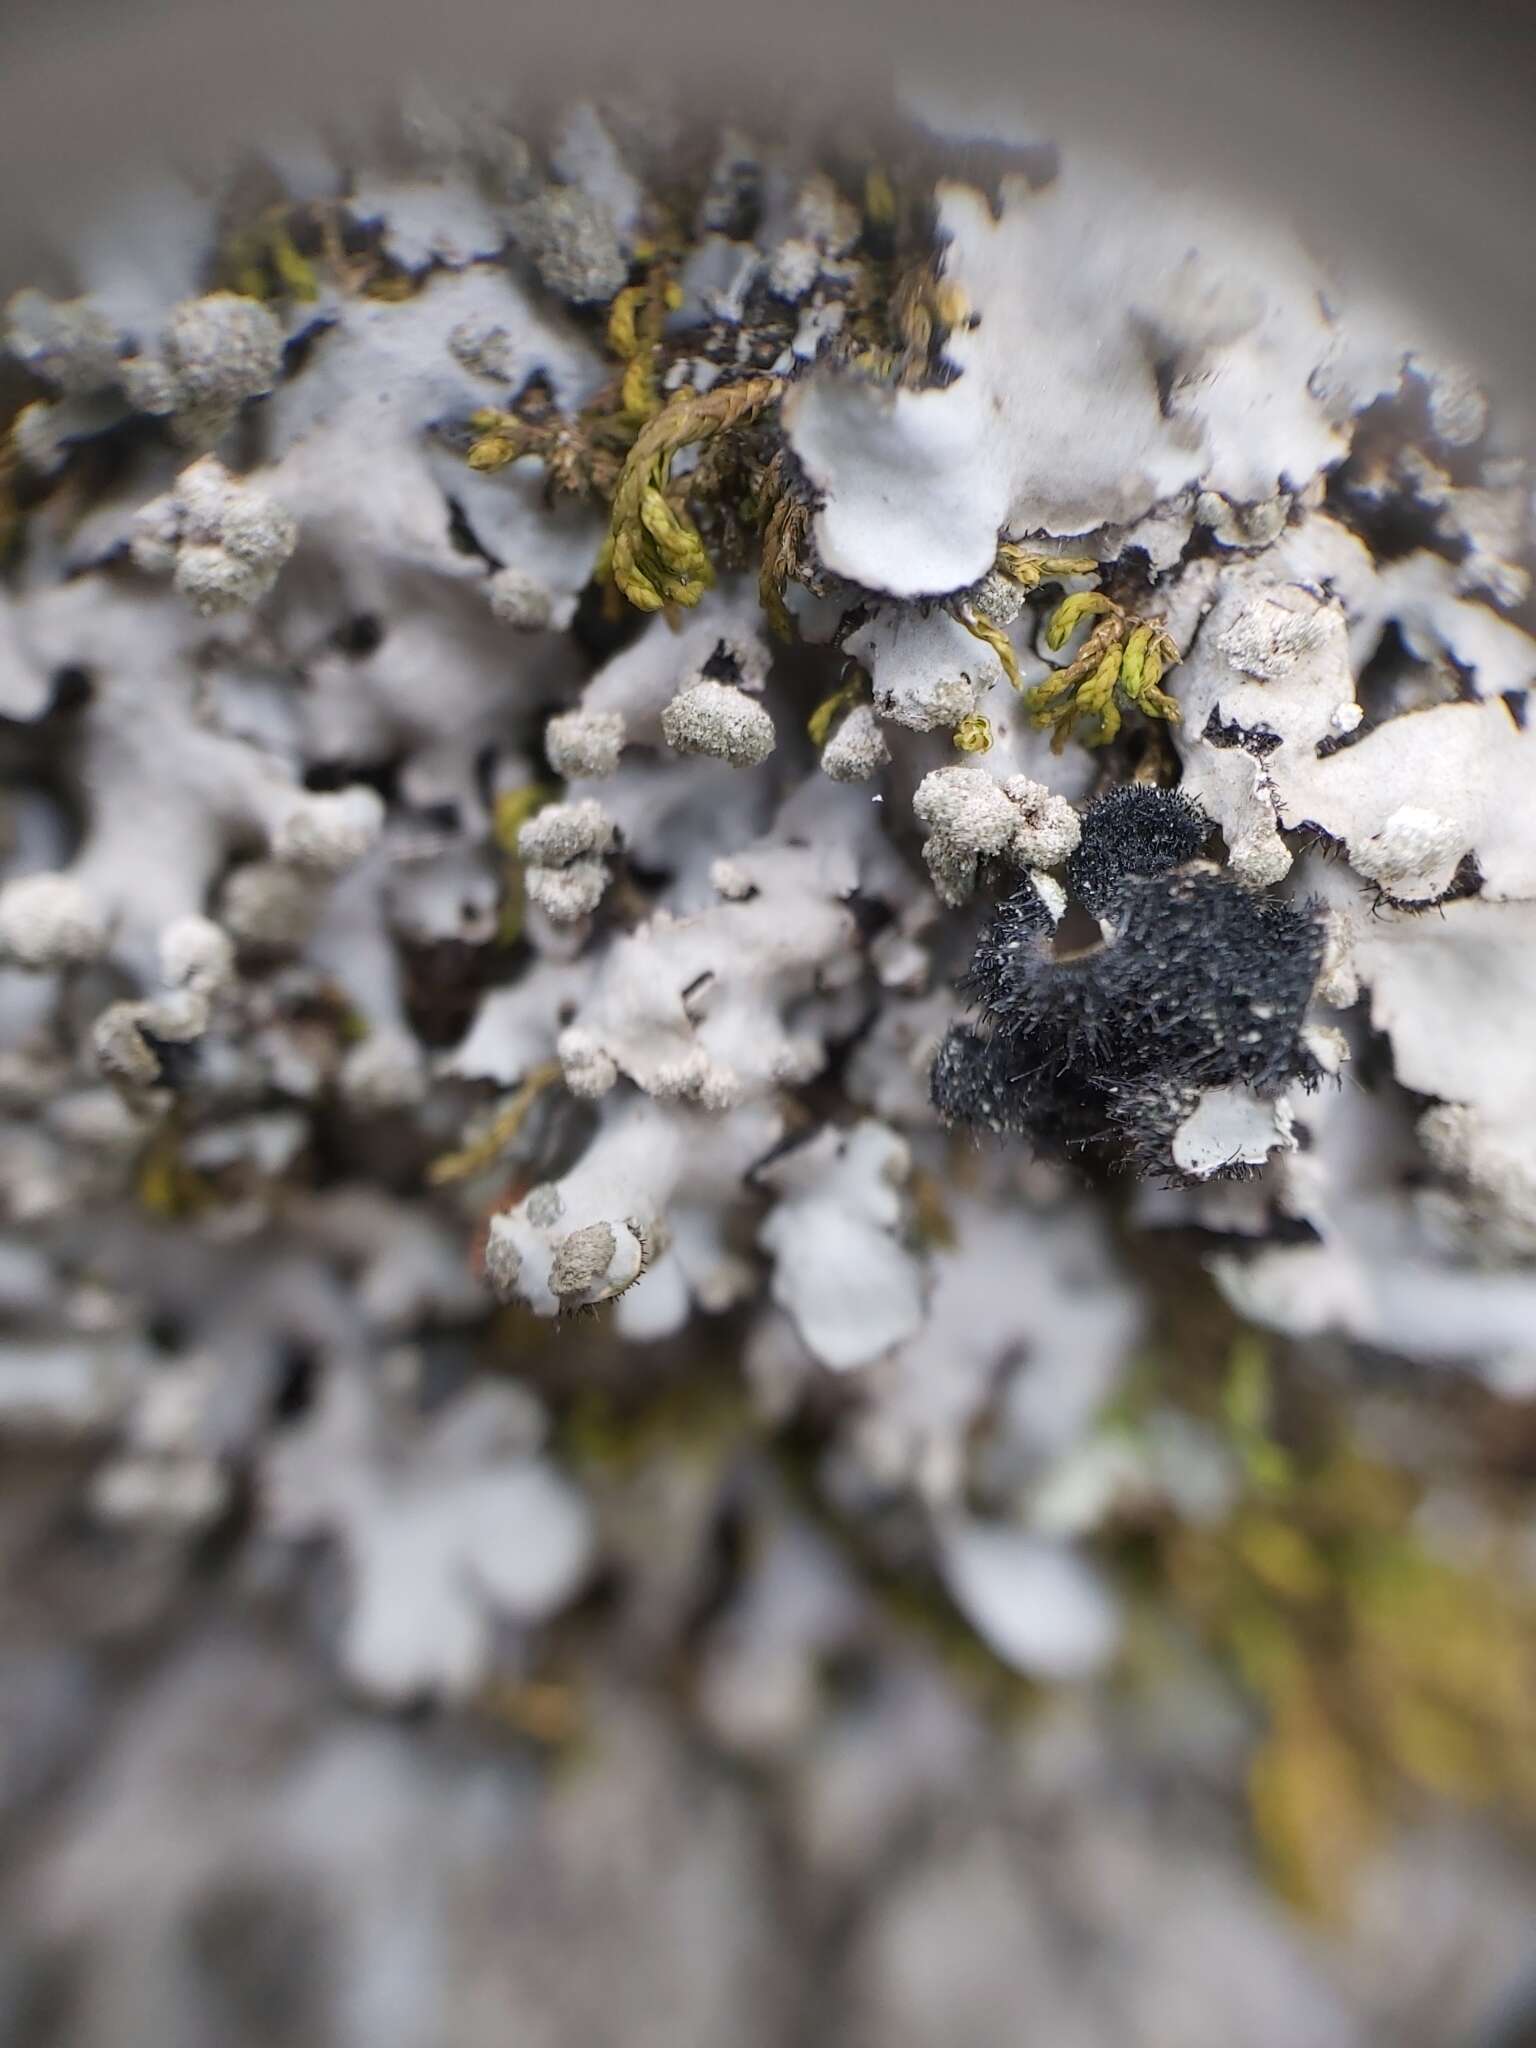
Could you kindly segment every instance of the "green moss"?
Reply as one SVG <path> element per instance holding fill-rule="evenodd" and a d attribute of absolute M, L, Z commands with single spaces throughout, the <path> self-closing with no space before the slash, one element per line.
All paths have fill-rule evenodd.
<path fill-rule="evenodd" d="M 265 209 L 255 220 L 228 233 L 217 255 L 217 281 L 222 287 L 257 300 L 285 299 L 301 303 L 313 302 L 319 297 L 320 279 L 315 263 L 301 251 L 294 234 L 302 219 L 301 211 L 283 202 Z"/>
<path fill-rule="evenodd" d="M 698 394 L 684 386 L 638 433 L 614 491 L 608 540 L 599 558 L 598 575 L 607 575 L 636 609 L 655 612 L 670 605 L 695 606 L 713 581 L 714 571 L 698 529 L 686 508 L 691 485 L 671 488 L 671 463 L 684 448 L 700 445 L 752 424 L 783 393 L 783 378 L 760 374 Z"/>
<path fill-rule="evenodd" d="M 967 754 L 984 754 L 990 751 L 994 742 L 992 727 L 989 720 L 982 714 L 973 712 L 962 718 L 953 730 L 952 741 L 957 750 Z"/>
<path fill-rule="evenodd" d="M 1258 1701 L 1265 1723 L 1248 1772 L 1255 1835 L 1274 1880 L 1293 1902 L 1329 1917 L 1347 1913 L 1352 1879 L 1369 1847 L 1415 1796 L 1536 1811 L 1536 1606 L 1520 1571 L 1501 1568 L 1497 1550 L 1481 1568 L 1466 1567 L 1430 1553 L 1416 1528 L 1421 1482 L 1362 1452 L 1337 1413 L 1310 1443 L 1282 1444 L 1273 1436 L 1273 1395 L 1263 1342 L 1247 1336 L 1235 1346 L 1219 1403 L 1227 1439 L 1246 1481 L 1241 1498 L 1219 1526 L 1170 1526 L 1159 1538 L 1166 1592 Z"/>
<path fill-rule="evenodd" d="M 520 940 L 526 915 L 526 890 L 517 842 L 522 826 L 558 796 L 558 790 L 550 785 L 530 784 L 499 793 L 495 801 L 492 824 L 493 836 L 504 859 L 504 891 L 498 920 L 497 945 L 507 947 Z"/>
<path fill-rule="evenodd" d="M 811 742 L 819 749 L 825 746 L 835 726 L 846 713 L 860 702 L 868 700 L 870 679 L 866 671 L 855 663 L 851 665 L 836 689 L 818 703 L 807 721 L 806 730 Z"/>
<path fill-rule="evenodd" d="M 778 635 L 794 635 L 784 588 L 807 570 L 812 507 L 766 421 L 787 379 L 741 361 L 738 331 L 668 339 L 665 319 L 683 300 L 675 276 L 689 245 L 675 224 L 688 208 L 660 211 L 658 235 L 635 252 L 638 274 L 618 292 L 606 311 L 603 340 L 618 369 L 610 383 L 575 416 L 559 416 L 538 394 L 510 410 L 484 409 L 470 417 L 466 460 L 487 473 L 528 458 L 544 463 L 552 488 L 610 504 L 610 526 L 593 573 L 642 612 L 693 607 L 722 570 L 746 566 L 757 552 L 761 603 Z M 920 385 L 948 379 L 943 345 L 968 312 L 957 286 L 941 276 L 922 194 L 898 190 L 885 173 L 872 170 L 865 187 L 866 225 L 836 360 L 868 377 Z M 781 358 L 795 328 L 782 308 L 763 312 L 750 331 L 758 365 Z M 665 389 L 667 368 L 701 348 L 723 375 L 706 391 Z M 685 478 L 673 479 L 673 458 L 686 447 L 702 451 Z"/>
<path fill-rule="evenodd" d="M 556 1425 L 556 1442 L 562 1456 L 582 1474 L 613 1477 L 637 1471 L 644 1463 L 659 1457 L 723 1459 L 757 1429 L 744 1391 L 736 1382 L 712 1372 L 683 1376 L 652 1392 L 642 1403 L 602 1388 L 584 1388 L 566 1408 Z"/>
<path fill-rule="evenodd" d="M 1029 692 L 1026 701 L 1035 726 L 1053 729 L 1053 751 L 1060 751 L 1081 719 L 1095 722 L 1086 744 L 1104 746 L 1120 732 L 1123 703 L 1150 717 L 1176 723 L 1180 715 L 1177 703 L 1158 687 L 1166 667 L 1180 658 L 1175 644 L 1159 621 L 1140 621 L 1100 590 L 1070 595 L 1058 605 L 1046 629 L 1047 646 L 1058 651 L 1086 617 L 1097 619 L 1075 658 Z"/>
<path fill-rule="evenodd" d="M 181 1131 L 174 1120 L 168 1118 L 153 1133 L 140 1158 L 136 1183 L 137 1199 L 148 1214 L 161 1221 L 188 1221 L 203 1213 L 214 1203 L 214 1193 L 208 1181 L 185 1163 L 181 1148 Z"/>

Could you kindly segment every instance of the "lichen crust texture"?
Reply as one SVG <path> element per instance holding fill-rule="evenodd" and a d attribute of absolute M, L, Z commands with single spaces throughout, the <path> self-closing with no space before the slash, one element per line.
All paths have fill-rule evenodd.
<path fill-rule="evenodd" d="M 24 1476 L 3 1546 L 46 1650 L 0 1646 L 0 1815 L 47 1813 L 0 1950 L 0 2044 L 27 2039 L 59 1958 L 94 1957 L 58 2041 L 242 2039 L 231 1969 L 285 2042 L 498 2045 L 514 2008 L 530 2042 L 998 2043 L 1021 1969 L 1052 2048 L 1448 2041 L 1536 1912 L 1530 1400 L 1536 1392 L 1536 646 L 1530 635 L 1530 456 L 1475 369 L 1252 203 L 1179 185 L 1100 138 L 997 140 L 912 91 L 824 132 L 792 106 L 691 104 L 639 87 L 559 104 L 410 93 L 356 129 L 274 134 L 217 173 L 109 195 L 40 285 L 4 279 L 0 336 L 0 1454 Z M 827 1960 L 815 2026 L 772 1959 L 794 1940 Z M 462 1744 L 350 1715 L 349 1701 L 456 1716 Z M 238 1785 L 198 1808 L 208 1730 L 228 1723 Z M 121 1879 L 143 1831 L 158 1845 L 141 1889 Z"/>

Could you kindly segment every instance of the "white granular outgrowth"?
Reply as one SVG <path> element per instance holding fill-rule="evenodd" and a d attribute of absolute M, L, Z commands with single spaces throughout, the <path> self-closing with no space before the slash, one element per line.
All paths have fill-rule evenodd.
<path fill-rule="evenodd" d="M 678 753 L 710 756 L 740 767 L 754 766 L 766 759 L 776 743 L 772 718 L 759 702 L 734 686 L 713 681 L 698 681 L 679 693 L 663 710 L 661 722 L 665 742 Z"/>

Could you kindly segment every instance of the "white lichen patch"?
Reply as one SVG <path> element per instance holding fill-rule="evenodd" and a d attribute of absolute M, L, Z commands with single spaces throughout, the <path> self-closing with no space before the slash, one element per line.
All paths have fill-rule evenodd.
<path fill-rule="evenodd" d="M 527 1626 L 555 1612 L 577 1592 L 592 1556 L 592 1527 L 582 1498 L 537 1454 L 537 1428 L 524 1397 L 488 1387 L 456 1404 L 402 1458 L 394 1426 L 356 1372 L 333 1375 L 316 1419 L 269 1458 L 263 1481 L 263 1511 L 274 1533 L 295 1540 L 322 1534 L 340 1541 L 348 1569 L 348 1610 L 341 1638 L 341 1662 L 356 1686 L 381 1702 L 404 1703 L 421 1696 L 464 1697 L 488 1668 L 496 1619 Z"/>
<path fill-rule="evenodd" d="M 940 1551 L 941 1566 L 952 1597 L 978 1632 L 1007 1664 L 1033 1678 L 1077 1682 L 1100 1672 L 1113 1656 L 1120 1640 L 1120 1616 L 1111 1591 L 1091 1565 L 1065 1547 L 1022 1530 L 957 1517 L 944 1526 Z"/>
<path fill-rule="evenodd" d="M 1003 1937 L 1062 1920 L 1013 1853 L 1045 1820 L 1075 1899 L 1119 1899 L 1129 1786 L 1106 1844 L 1078 1833 L 1072 1805 L 1122 1633 L 1120 1530 L 1147 1556 L 1242 1509 L 1266 1460 L 1234 1444 L 1246 1349 L 1156 1382 L 1129 1370 L 1202 1260 L 1249 1323 L 1329 1345 L 1327 1403 L 1355 1426 L 1350 1344 L 1375 1346 L 1370 1397 L 1421 1398 L 1392 1356 L 1475 1371 L 1496 1394 L 1536 1387 L 1536 854 L 1529 480 L 1513 426 L 1390 305 L 1363 306 L 1281 229 L 1069 139 L 1053 171 L 1032 123 L 923 188 L 942 137 L 865 162 L 858 127 L 825 152 L 774 104 L 772 142 L 668 112 L 635 82 L 524 121 L 495 82 L 463 110 L 416 95 L 386 129 L 278 139 L 230 179 L 99 209 L 79 247 L 8 303 L 0 482 L 0 1433 L 24 1447 L 23 1564 L 86 1510 L 116 1536 L 74 1569 L 175 1643 L 183 1573 L 260 1592 L 263 1660 L 297 1612 L 366 1699 L 462 1701 L 562 1767 L 503 1772 L 464 1858 L 441 1827 L 463 1757 L 367 1864 L 387 1889 L 410 1870 L 407 2003 L 443 1922 L 478 1998 L 485 1844 L 585 1796 L 576 1898 L 650 1899 L 656 1868 L 685 1873 L 614 1973 L 669 2040 L 791 2036 L 737 1987 L 678 2022 L 666 1994 L 755 1923 L 695 1853 L 742 1788 L 720 1781 L 659 1860 L 632 1821 L 658 1782 L 647 1755 L 572 1793 L 659 1669 L 668 1702 L 777 1789 L 773 1868 L 807 1842 L 835 1921 L 921 1993 L 928 2025 L 871 2024 L 868 1988 L 838 1979 L 855 2033 L 893 2044 L 994 2031 L 1013 1979 L 972 1964 L 976 1895 Z M 1075 1690 L 1066 1754 L 1005 1743 L 931 1640 L 885 1610 L 936 1591 L 1009 1670 Z M 1148 2002 L 1139 1923 L 1122 2008 L 1078 1957 L 1061 2040 L 1189 2036 L 1187 1926 L 1226 1926 L 1207 1898 L 1164 1942 L 1169 2006 Z M 1152 1761 L 1225 1789 L 1258 1723 L 1183 1650 Z M 85 1984 L 81 2042 L 167 2034 L 139 1927 Z M 940 1942 L 903 1939 L 909 1879 L 981 1807 L 1001 1844 L 972 1892 L 935 1883 Z M 608 2039 L 606 2007 L 547 2023 L 534 1956 L 563 1955 L 565 1862 L 558 1878 L 516 1967 L 531 2036 Z M 372 1828 L 379 1775 L 325 1803 L 301 1774 L 285 1808 L 319 1854 L 336 1826 Z M 419 1896 L 404 1841 L 437 1842 L 481 1904 L 449 1917 Z M 1351 2042 L 1360 2026 L 1285 1997 L 1254 2039 Z M 218 2038 L 195 2001 L 212 1951 L 177 1931 L 174 2032 Z M 355 1727 L 371 1773 L 420 1743 Z M 896 1880 L 871 1908 L 846 1882 L 863 1855 Z M 415 2021 L 359 2008 L 346 2023 L 372 2040 Z M 368 1885 L 333 1926 L 372 1944 Z M 1269 1358 L 1288 1452 L 1291 1350 Z M 545 1640 L 599 1565 L 603 1597 Z M 1198 1230 L 1167 1260 L 1133 1233 Z M 1205 2033 L 1248 2040 L 1240 2000 Z M 224 1893 L 194 1857 L 197 1912 Z M 1459 1526 L 1431 1493 L 1420 1534 Z"/>
<path fill-rule="evenodd" d="M 971 585 L 989 569 L 999 533 L 1067 536 L 1137 519 L 1161 502 L 1197 486 L 1236 506 L 1274 500 L 1286 482 L 1309 479 L 1346 450 L 1348 415 L 1400 380 L 1402 358 L 1350 352 L 1319 301 L 1324 279 L 1294 242 L 1202 195 L 1166 188 L 1104 160 L 1070 163 L 1043 193 L 1006 180 L 1000 219 L 975 189 L 952 183 L 939 190 L 945 280 L 961 293 L 972 317 L 951 335 L 947 354 L 961 374 L 945 388 L 911 391 L 826 373 L 801 386 L 788 410 L 790 439 L 824 501 L 815 530 L 826 566 L 873 589 L 913 598 Z"/>
<path fill-rule="evenodd" d="M 1227 1170 L 1264 1165 L 1273 1151 L 1294 1145 L 1292 1112 L 1287 1102 L 1266 1102 L 1248 1090 L 1225 1085 L 1205 1092 L 1193 1112 L 1176 1128 L 1171 1149 L 1175 1167 L 1199 1180 Z"/>
<path fill-rule="evenodd" d="M 902 1189 L 911 1161 L 904 1143 L 879 1123 L 865 1121 L 846 1133 L 828 1129 L 762 1171 L 761 1178 L 781 1196 L 760 1231 L 760 1241 L 773 1260 L 772 1296 L 793 1319 L 808 1349 L 824 1365 L 839 1372 L 871 1363 L 914 1334 L 923 1321 L 921 1267 L 901 1242 Z"/>

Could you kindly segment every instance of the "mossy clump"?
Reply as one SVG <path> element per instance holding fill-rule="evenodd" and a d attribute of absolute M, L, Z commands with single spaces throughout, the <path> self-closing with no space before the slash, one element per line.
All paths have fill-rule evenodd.
<path fill-rule="evenodd" d="M 814 505 L 771 416 L 783 391 L 814 359 L 794 350 L 800 314 L 766 274 L 751 285 L 740 311 L 679 325 L 670 319 L 686 302 L 680 279 L 694 243 L 678 223 L 703 216 L 688 192 L 650 193 L 646 210 L 654 228 L 635 247 L 627 278 L 606 301 L 601 334 L 617 373 L 579 413 L 560 414 L 536 380 L 505 409 L 483 408 L 456 430 L 462 452 L 473 467 L 490 472 L 527 458 L 542 461 L 552 489 L 610 504 L 611 526 L 595 570 L 598 581 L 643 611 L 697 605 L 718 571 L 758 562 L 763 608 L 780 636 L 793 635 L 784 588 L 814 574 L 808 537 Z M 857 200 L 822 176 L 821 212 L 843 216 L 842 233 L 821 277 L 823 296 L 839 312 L 814 360 L 836 365 L 850 376 L 917 389 L 948 382 L 956 372 L 946 353 L 950 335 L 970 317 L 964 296 L 942 273 L 942 252 L 934 243 L 930 187 L 869 166 Z M 686 476 L 673 481 L 672 458 L 686 447 L 700 450 Z"/>

